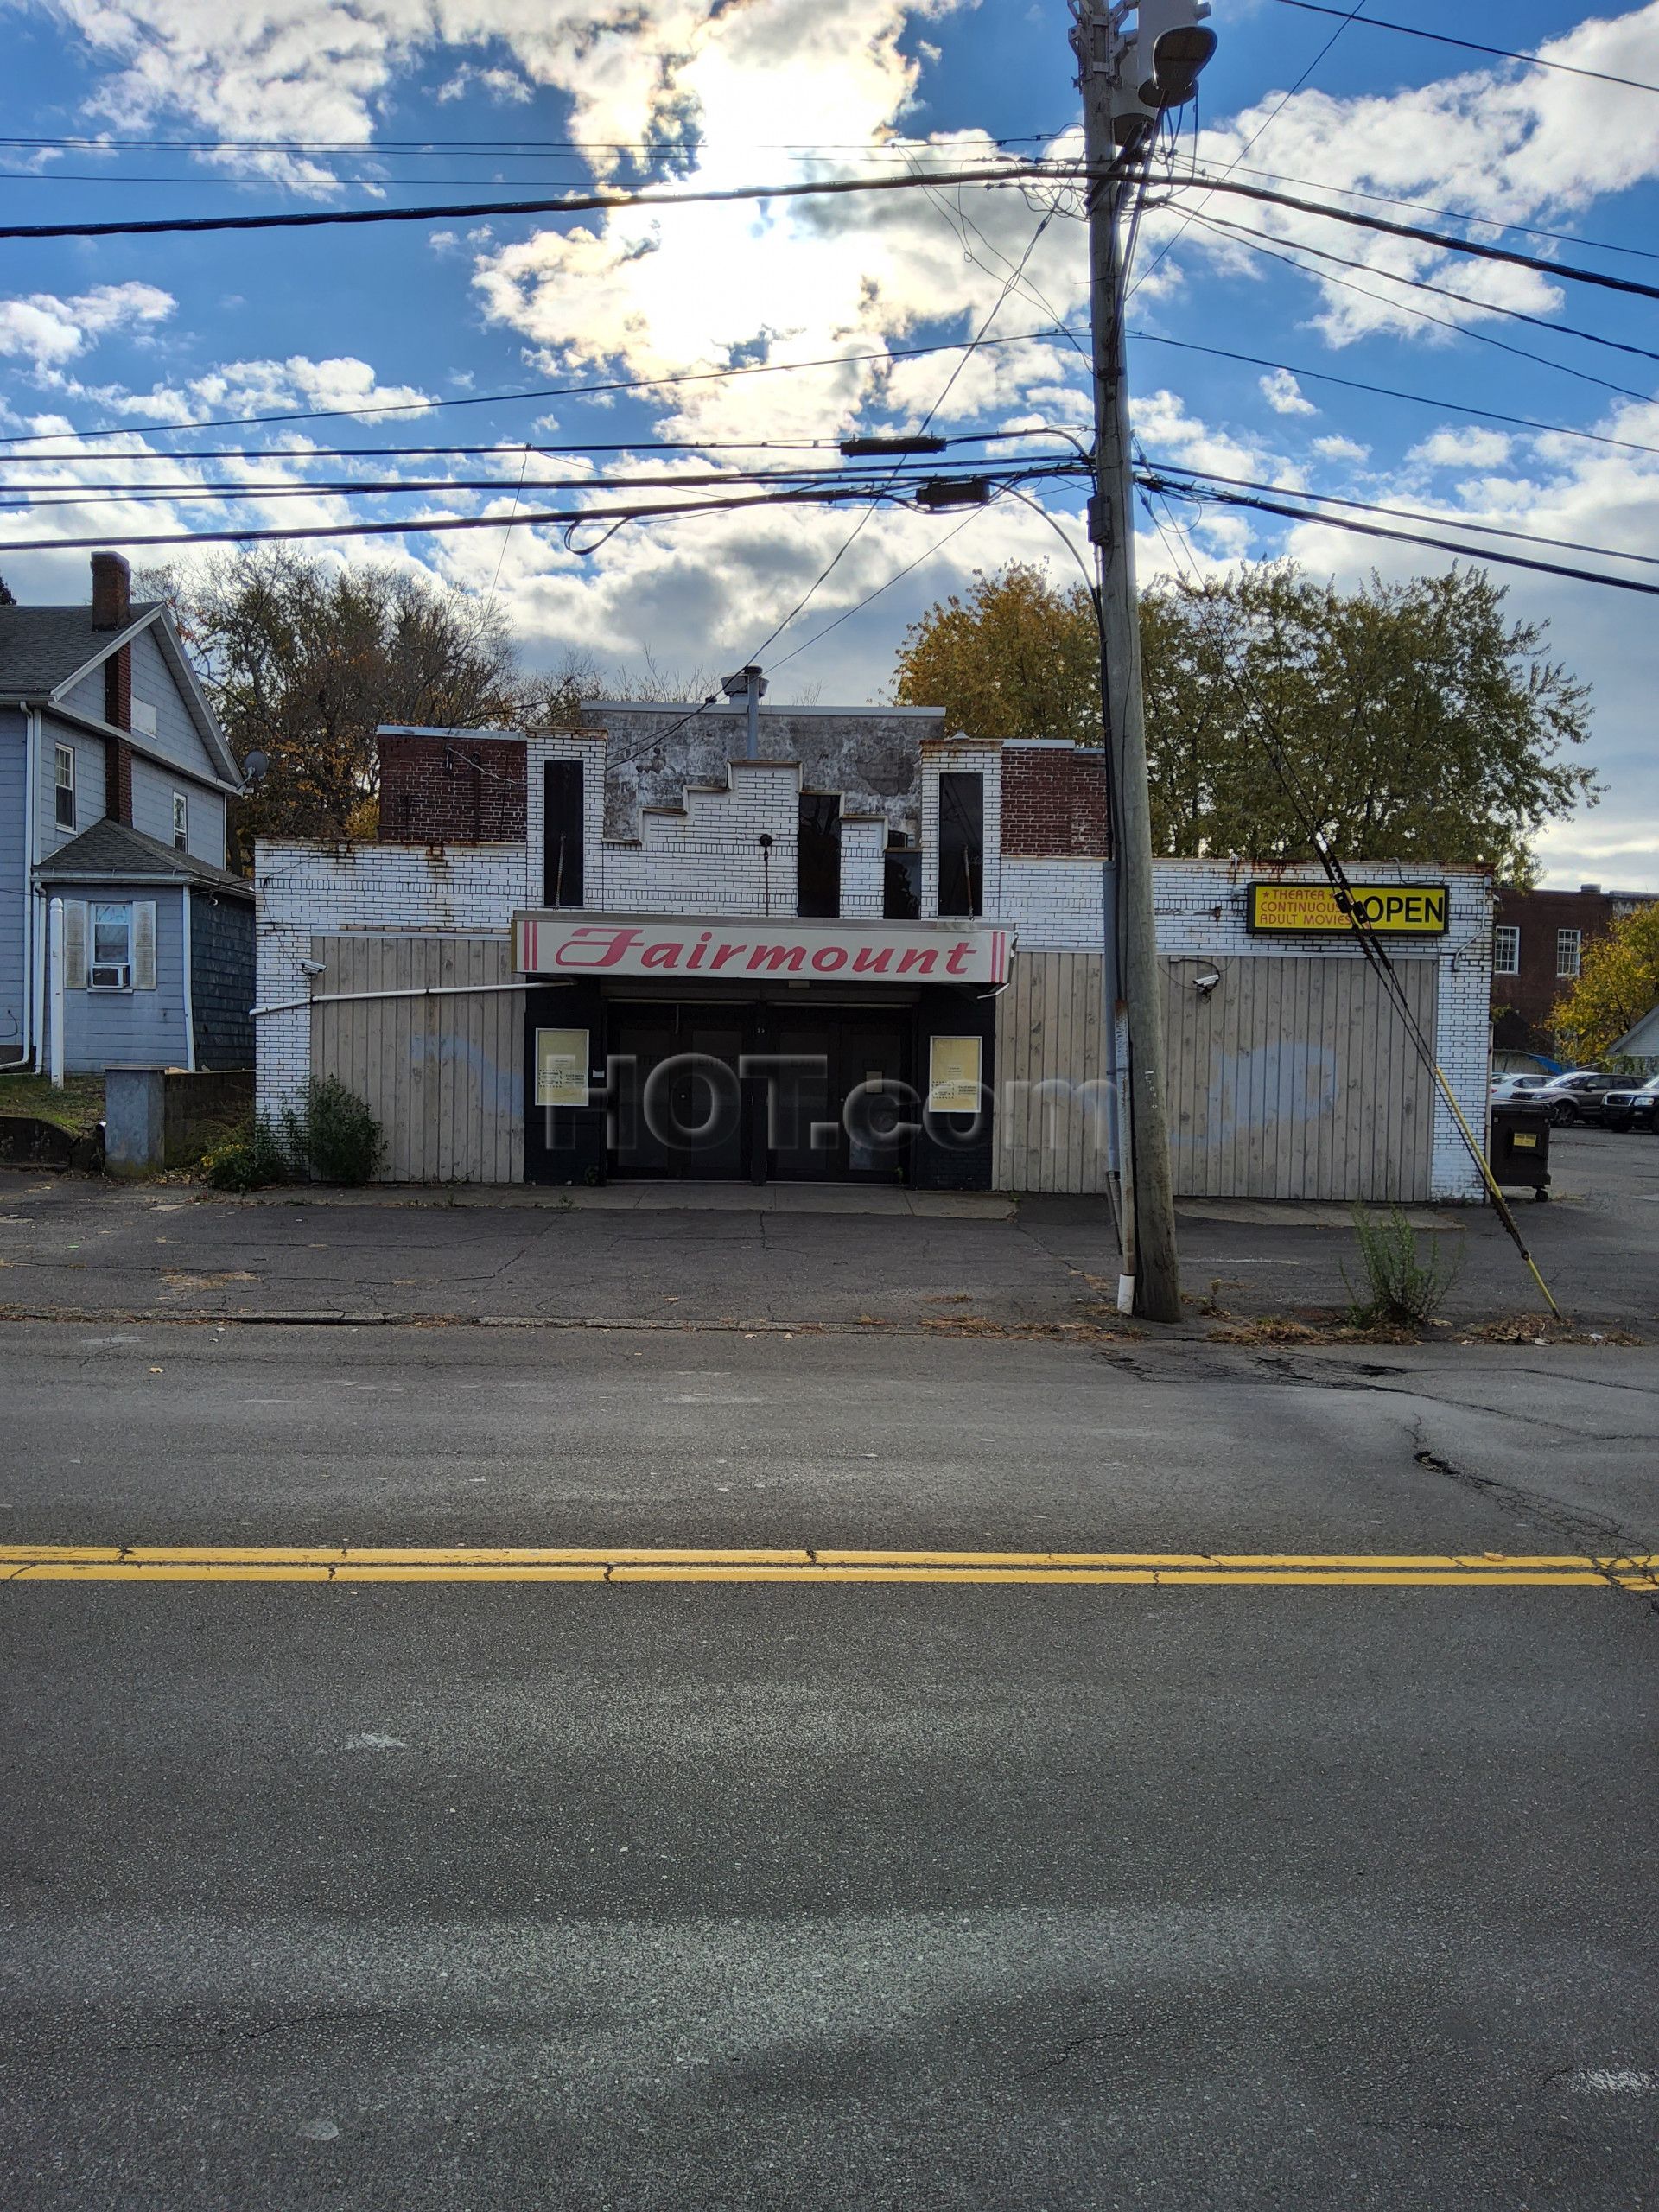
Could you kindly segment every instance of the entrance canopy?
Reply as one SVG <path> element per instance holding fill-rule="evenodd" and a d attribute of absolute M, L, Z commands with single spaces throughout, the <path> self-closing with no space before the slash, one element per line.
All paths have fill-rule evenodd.
<path fill-rule="evenodd" d="M 972 921 L 938 924 L 753 918 L 598 916 L 554 909 L 517 913 L 513 924 L 514 966 L 524 976 L 645 976 L 664 983 L 677 978 L 747 982 L 779 976 L 804 981 L 860 978 L 873 982 L 1002 983 L 1007 981 L 1013 933 Z"/>

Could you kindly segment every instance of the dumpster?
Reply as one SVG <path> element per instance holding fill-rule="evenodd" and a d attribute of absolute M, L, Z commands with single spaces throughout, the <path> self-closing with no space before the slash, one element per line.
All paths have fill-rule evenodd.
<path fill-rule="evenodd" d="M 1531 1188 L 1536 1201 L 1547 1201 L 1551 1178 L 1548 1168 L 1551 1123 L 1547 1109 L 1517 1103 L 1496 1106 L 1491 1109 L 1490 1160 L 1495 1181 L 1503 1188 Z"/>

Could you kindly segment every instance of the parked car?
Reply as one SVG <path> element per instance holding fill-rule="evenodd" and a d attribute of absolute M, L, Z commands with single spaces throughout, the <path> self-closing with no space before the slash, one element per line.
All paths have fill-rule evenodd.
<path fill-rule="evenodd" d="M 1603 1125 L 1610 1129 L 1628 1130 L 1643 1126 L 1649 1130 L 1659 1129 L 1659 1075 L 1655 1075 L 1640 1085 L 1611 1090 L 1603 1096 L 1601 1109 Z"/>
<path fill-rule="evenodd" d="M 1532 1095 L 1549 1084 L 1555 1078 L 1545 1074 L 1514 1075 L 1496 1076 L 1491 1082 L 1490 1103 L 1495 1106 L 1530 1101 Z"/>
<path fill-rule="evenodd" d="M 1621 1078 L 1603 1071 L 1580 1069 L 1557 1077 L 1529 1096 L 1529 1103 L 1542 1106 L 1556 1126 L 1567 1126 L 1578 1122 L 1596 1122 L 1601 1120 L 1603 1100 L 1609 1090 L 1624 1086 Z"/>

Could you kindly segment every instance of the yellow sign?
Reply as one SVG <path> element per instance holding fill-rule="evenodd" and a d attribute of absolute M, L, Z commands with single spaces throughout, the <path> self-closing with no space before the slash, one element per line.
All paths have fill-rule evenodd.
<path fill-rule="evenodd" d="M 930 1039 L 930 1084 L 926 1110 L 935 1113 L 974 1114 L 979 1112 L 982 1047 L 980 1038 L 934 1036 Z"/>
<path fill-rule="evenodd" d="M 588 1067 L 589 1033 L 587 1029 L 537 1029 L 536 1034 L 536 1105 L 539 1107 L 586 1107 L 589 1102 Z"/>
<path fill-rule="evenodd" d="M 1353 925 L 1330 884 L 1305 882 L 1256 882 L 1249 887 L 1249 928 L 1254 934 L 1351 933 Z M 1370 928 L 1381 933 L 1441 935 L 1449 928 L 1449 888 L 1445 884 L 1405 883 L 1384 886 L 1355 884 L 1350 887 L 1356 908 Z"/>

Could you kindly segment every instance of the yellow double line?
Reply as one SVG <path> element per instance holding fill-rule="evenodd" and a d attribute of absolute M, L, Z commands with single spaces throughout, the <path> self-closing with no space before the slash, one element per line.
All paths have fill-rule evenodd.
<path fill-rule="evenodd" d="M 466 1583 L 474 1582 L 872 1583 L 1179 1586 L 1618 1588 L 1659 1592 L 1659 1554 L 1608 1559 L 1578 1555 L 1263 1554 L 631 1548 L 546 1548 L 0 1545 L 0 1580 L 13 1581 Z"/>

